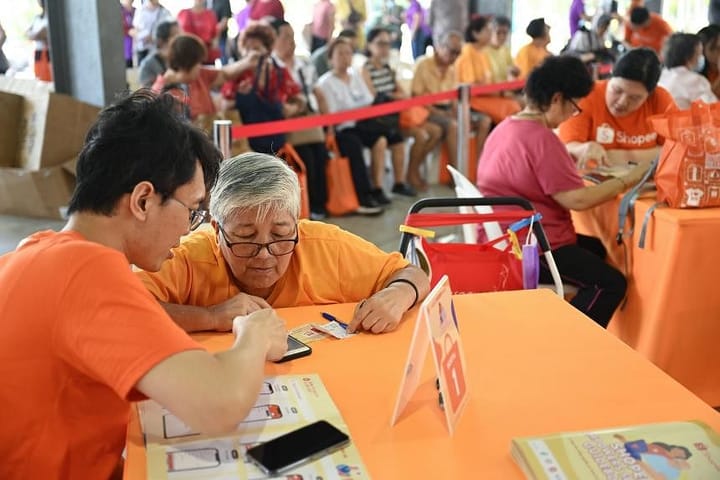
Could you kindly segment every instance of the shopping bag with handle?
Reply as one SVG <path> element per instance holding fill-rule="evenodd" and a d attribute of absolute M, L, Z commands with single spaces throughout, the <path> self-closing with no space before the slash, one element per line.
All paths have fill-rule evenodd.
<path fill-rule="evenodd" d="M 655 176 L 658 202 L 663 202 L 673 208 L 720 207 L 720 105 L 694 101 L 689 110 L 669 112 L 651 117 L 650 122 L 657 133 L 666 139 L 661 152 Z"/>

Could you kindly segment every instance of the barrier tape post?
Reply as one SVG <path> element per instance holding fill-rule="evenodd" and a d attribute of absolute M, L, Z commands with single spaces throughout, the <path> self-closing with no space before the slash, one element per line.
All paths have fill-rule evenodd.
<path fill-rule="evenodd" d="M 232 153 L 232 149 L 231 145 L 232 139 L 232 120 L 214 120 L 213 125 L 213 140 L 215 145 L 221 152 L 223 159 L 227 159 L 231 157 Z"/>
<path fill-rule="evenodd" d="M 470 84 L 463 84 L 458 87 L 457 129 L 457 169 L 469 178 L 468 165 L 468 143 L 470 124 Z"/>

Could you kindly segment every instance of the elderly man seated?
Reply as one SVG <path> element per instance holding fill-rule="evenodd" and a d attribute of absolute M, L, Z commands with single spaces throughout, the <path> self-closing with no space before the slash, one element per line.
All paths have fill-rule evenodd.
<path fill-rule="evenodd" d="M 429 282 L 425 273 L 402 258 L 399 253 L 388 254 L 366 241 L 333 225 L 298 219 L 300 207 L 300 189 L 296 174 L 282 161 L 272 156 L 253 152 L 244 154 L 222 163 L 218 182 L 211 193 L 212 229 L 202 230 L 187 236 L 158 273 L 137 272 L 142 281 L 175 321 L 187 331 L 214 330 L 224 331 L 232 329 L 232 318 L 271 306 L 275 308 L 360 301 L 348 328 L 350 332 L 361 330 L 379 333 L 395 330 L 405 312 L 424 298 L 429 290 Z"/>

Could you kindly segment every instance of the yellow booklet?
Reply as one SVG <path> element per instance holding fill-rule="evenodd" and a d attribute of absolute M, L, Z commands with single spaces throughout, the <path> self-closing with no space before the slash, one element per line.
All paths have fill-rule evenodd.
<path fill-rule="evenodd" d="M 539 480 L 631 479 L 636 480 L 720 480 L 720 436 L 707 425 L 698 421 L 688 421 L 634 426 L 613 429 L 563 433 L 534 437 L 515 438 L 512 442 L 512 456 L 528 479 Z"/>

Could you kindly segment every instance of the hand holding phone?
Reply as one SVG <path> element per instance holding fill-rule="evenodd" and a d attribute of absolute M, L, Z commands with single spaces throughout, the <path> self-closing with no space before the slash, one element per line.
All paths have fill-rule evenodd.
<path fill-rule="evenodd" d="M 276 363 L 280 363 L 288 361 L 293 359 L 302 357 L 310 355 L 312 351 L 311 347 L 304 343 L 298 340 L 290 335 L 287 335 L 287 351 L 283 357 L 276 361 Z"/>
<path fill-rule="evenodd" d="M 322 420 L 293 431 L 251 448 L 246 451 L 248 459 L 260 468 L 266 475 L 273 476 L 286 472 L 291 469 L 325 456 L 348 445 L 350 441 L 349 436 L 326 421 Z"/>

